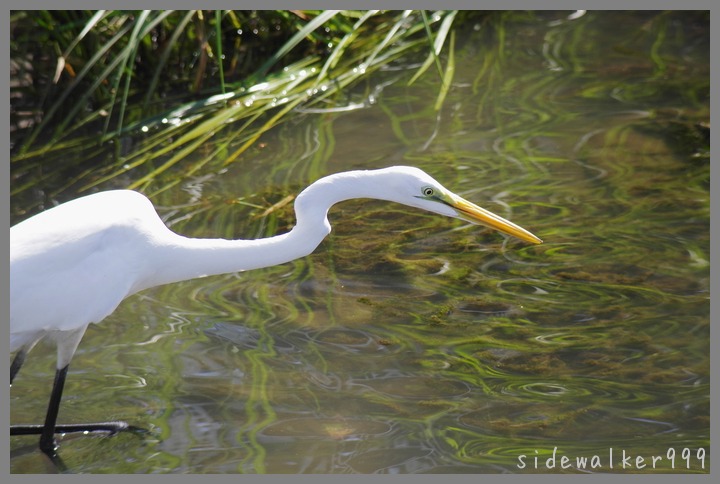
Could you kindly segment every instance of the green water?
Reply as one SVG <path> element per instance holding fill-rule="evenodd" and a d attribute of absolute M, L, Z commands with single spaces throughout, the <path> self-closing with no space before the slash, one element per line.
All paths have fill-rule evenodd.
<path fill-rule="evenodd" d="M 405 164 L 421 167 L 457 193 L 525 227 L 546 241 L 534 247 L 485 229 L 378 201 L 348 201 L 331 210 L 333 232 L 313 255 L 282 266 L 158 287 L 130 298 L 100 325 L 89 328 L 71 365 L 59 422 L 123 419 L 151 430 L 145 435 L 64 436 L 59 452 L 72 473 L 577 473 L 577 457 L 588 457 L 586 472 L 709 472 L 709 78 L 709 15 L 595 12 L 570 21 L 565 13 L 515 15 L 469 30 L 457 43 L 455 75 L 442 112 L 433 111 L 438 79 L 430 72 L 410 87 L 405 86 L 413 70 L 386 71 L 351 94 L 359 97 L 379 84 L 388 83 L 371 108 L 343 113 L 303 114 L 269 134 L 242 160 L 221 171 L 216 167 L 157 195 L 154 201 L 172 229 L 190 236 L 255 238 L 285 231 L 295 222 L 290 204 L 260 216 L 269 207 L 323 175 L 343 170 Z M 54 348 L 40 344 L 20 373 L 11 391 L 11 422 L 40 422 L 54 371 Z M 30 437 L 12 437 L 10 466 L 13 473 L 53 472 Z M 17 197 L 12 213 L 23 210 Z M 573 466 L 560 467 L 564 455 Z"/>

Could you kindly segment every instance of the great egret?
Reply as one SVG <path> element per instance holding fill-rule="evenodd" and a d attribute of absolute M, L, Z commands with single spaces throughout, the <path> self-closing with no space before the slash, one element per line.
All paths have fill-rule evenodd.
<path fill-rule="evenodd" d="M 56 374 L 44 425 L 11 427 L 11 434 L 40 434 L 39 448 L 48 455 L 55 455 L 56 445 L 54 438 L 56 432 L 105 430 L 116 431 L 128 427 L 124 422 L 56 426 L 61 396 L 69 364 L 88 325 L 102 321 L 128 296 L 151 287 L 206 276 L 266 267 L 284 263 L 310 254 L 332 230 L 326 215 L 330 207 L 340 201 L 357 198 L 381 199 L 484 225 L 535 244 L 543 242 L 526 230 L 456 195 L 418 168 L 397 166 L 383 169 L 339 173 L 320 179 L 301 192 L 295 200 L 296 224 L 288 233 L 257 240 L 193 239 L 176 234 L 166 227 L 147 198 L 138 192 L 126 190 L 100 192 L 65 203 L 34 216 L 12 227 L 10 233 L 10 301 L 11 353 L 16 353 L 11 365 L 11 385 L 27 354 L 38 341 L 46 337 L 55 341 L 57 348 Z"/>

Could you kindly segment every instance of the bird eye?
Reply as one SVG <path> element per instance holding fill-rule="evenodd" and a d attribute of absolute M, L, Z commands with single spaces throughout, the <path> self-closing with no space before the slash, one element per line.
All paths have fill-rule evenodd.
<path fill-rule="evenodd" d="M 424 187 L 423 189 L 422 187 L 422 192 L 425 197 L 429 197 L 434 195 L 434 189 L 431 187 Z"/>

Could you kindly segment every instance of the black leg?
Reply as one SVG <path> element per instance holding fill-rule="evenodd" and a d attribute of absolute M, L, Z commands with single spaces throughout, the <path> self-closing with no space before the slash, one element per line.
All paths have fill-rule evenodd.
<path fill-rule="evenodd" d="M 41 435 L 39 443 L 40 449 L 48 455 L 55 455 L 56 445 L 54 438 L 55 429 L 62 393 L 69 365 L 66 365 L 63 369 L 57 369 L 48 407 L 45 423 Z"/>
<path fill-rule="evenodd" d="M 120 431 L 129 430 L 139 432 L 144 430 L 131 426 L 121 421 L 101 422 L 99 423 L 56 425 L 62 393 L 69 365 L 61 369 L 57 369 L 44 425 L 22 425 L 10 426 L 11 435 L 40 435 L 39 447 L 46 454 L 52 458 L 56 455 L 55 451 L 57 446 L 54 437 L 54 433 L 89 432 L 102 431 L 114 434 Z M 21 351 L 14 359 L 11 368 L 11 381 L 21 366 L 26 352 Z"/>
<path fill-rule="evenodd" d="M 121 421 L 109 421 L 105 422 L 82 424 L 60 424 L 55 426 L 55 434 L 59 433 L 94 432 L 107 432 L 111 435 L 121 431 L 127 431 L 144 432 L 145 430 L 141 428 L 129 425 L 125 422 Z M 10 435 L 39 435 L 43 433 L 44 425 L 12 425 L 10 428 Z"/>
<path fill-rule="evenodd" d="M 27 352 L 25 349 L 20 349 L 17 353 L 11 364 L 10 373 L 10 384 L 12 385 L 14 378 L 18 372 L 20 368 L 24 362 Z"/>

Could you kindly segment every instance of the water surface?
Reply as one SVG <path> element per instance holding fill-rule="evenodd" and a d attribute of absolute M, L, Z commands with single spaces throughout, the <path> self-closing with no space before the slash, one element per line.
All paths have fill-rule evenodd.
<path fill-rule="evenodd" d="M 432 71 L 408 88 L 411 70 L 400 68 L 376 75 L 372 85 L 388 84 L 370 108 L 344 113 L 302 114 L 269 134 L 238 163 L 205 172 L 153 197 L 159 211 L 174 230 L 195 237 L 261 237 L 288 230 L 295 223 L 291 204 L 261 215 L 269 207 L 323 175 L 343 170 L 405 164 L 421 167 L 458 194 L 522 225 L 546 241 L 535 247 L 478 227 L 378 201 L 349 201 L 332 209 L 333 232 L 313 255 L 281 266 L 157 287 L 130 298 L 100 325 L 90 327 L 71 366 L 59 419 L 64 422 L 122 419 L 151 430 L 145 435 L 63 437 L 60 453 L 71 471 L 94 473 L 365 473 L 708 472 L 709 439 L 709 15 L 595 12 L 576 18 L 565 13 L 519 14 L 471 28 L 458 40 L 453 86 L 440 113 L 433 110 L 439 80 Z M 11 422 L 40 422 L 54 371 L 54 349 L 43 345 L 36 348 L 11 389 Z M 53 472 L 27 436 L 11 438 L 11 473 Z M 585 456 L 601 465 L 579 469 L 576 458 Z M 633 455 L 633 465 L 622 467 L 622 451 Z M 370 86 L 361 86 L 351 94 L 362 98 Z M 573 465 L 561 469 L 560 456 L 567 456 Z M 634 456 L 644 457 L 646 466 L 638 470 Z"/>

